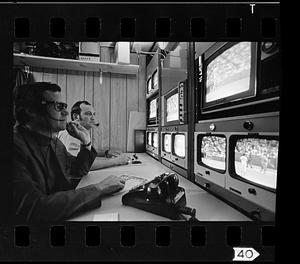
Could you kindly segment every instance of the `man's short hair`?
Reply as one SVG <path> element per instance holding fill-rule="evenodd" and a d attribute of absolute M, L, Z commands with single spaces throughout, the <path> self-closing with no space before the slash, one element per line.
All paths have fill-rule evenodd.
<path fill-rule="evenodd" d="M 80 105 L 83 104 L 88 105 L 92 105 L 89 102 L 85 101 L 78 101 L 72 106 L 71 113 L 71 120 L 75 120 L 74 119 L 73 115 L 76 114 L 80 115 L 81 113 L 81 109 Z"/>
<path fill-rule="evenodd" d="M 41 103 L 44 99 L 43 95 L 45 91 L 60 92 L 61 88 L 57 84 L 48 82 L 36 82 L 17 86 L 15 87 L 13 96 L 14 102 L 14 113 L 15 117 L 19 124 L 25 124 L 29 122 L 31 117 L 28 115 L 28 111 L 29 111 L 43 115 L 43 107 Z"/>

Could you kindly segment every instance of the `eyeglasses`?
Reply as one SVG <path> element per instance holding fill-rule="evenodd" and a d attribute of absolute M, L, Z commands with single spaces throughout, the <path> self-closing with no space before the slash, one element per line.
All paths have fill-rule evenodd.
<path fill-rule="evenodd" d="M 96 114 L 95 112 L 93 113 L 89 111 L 87 112 L 83 112 L 82 114 L 90 117 L 93 116 L 97 115 Z"/>
<path fill-rule="evenodd" d="M 64 110 L 66 110 L 68 105 L 66 103 L 54 101 L 47 101 L 45 100 L 41 102 L 41 104 L 46 105 L 54 105 L 54 109 L 58 112 L 60 112 Z"/>

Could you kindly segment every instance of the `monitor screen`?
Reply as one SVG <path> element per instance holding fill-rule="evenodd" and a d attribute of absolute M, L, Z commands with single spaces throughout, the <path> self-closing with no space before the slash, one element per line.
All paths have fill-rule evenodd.
<path fill-rule="evenodd" d="M 205 74 L 206 75 L 205 82 L 205 88 L 204 103 L 207 103 L 223 99 L 232 96 L 245 92 L 249 91 L 251 88 L 250 82 L 252 82 L 251 77 L 251 69 L 252 49 L 251 42 L 240 42 L 224 50 L 224 51 L 211 60 L 212 61 L 207 62 Z"/>
<path fill-rule="evenodd" d="M 174 137 L 174 143 L 173 148 L 174 154 L 180 157 L 184 158 L 185 156 L 185 135 L 183 134 L 175 134 Z"/>
<path fill-rule="evenodd" d="M 152 143 L 152 132 L 147 132 L 147 141 L 148 145 L 150 145 L 151 147 Z"/>
<path fill-rule="evenodd" d="M 152 80 L 150 77 L 147 82 L 147 93 L 151 93 L 150 92 L 152 88 Z"/>
<path fill-rule="evenodd" d="M 157 114 L 157 100 L 156 98 L 150 101 L 149 112 L 149 118 L 155 118 Z"/>
<path fill-rule="evenodd" d="M 156 132 L 154 132 L 152 136 L 153 138 L 152 137 L 153 141 L 153 147 L 157 148 L 158 146 L 158 133 Z"/>
<path fill-rule="evenodd" d="M 152 80 L 153 78 L 153 89 L 156 89 L 157 88 L 158 80 L 158 74 L 157 70 L 156 70 L 153 75 Z"/>
<path fill-rule="evenodd" d="M 173 95 L 166 99 L 166 121 L 168 122 L 172 121 L 180 119 L 179 118 L 179 108 L 178 93 L 173 94 Z"/>
<path fill-rule="evenodd" d="M 216 169 L 220 170 L 225 171 L 226 159 L 226 140 L 225 136 L 203 136 L 201 142 L 201 157 L 200 161 L 207 166 Z"/>
<path fill-rule="evenodd" d="M 171 134 L 164 134 L 163 141 L 163 150 L 166 152 L 171 153 Z"/>
<path fill-rule="evenodd" d="M 247 137 L 235 140 L 234 155 L 234 163 L 235 173 L 239 176 L 253 183 L 257 184 L 274 189 L 276 189 L 277 176 L 278 156 L 279 141 L 274 139 L 262 138 L 254 138 Z"/>

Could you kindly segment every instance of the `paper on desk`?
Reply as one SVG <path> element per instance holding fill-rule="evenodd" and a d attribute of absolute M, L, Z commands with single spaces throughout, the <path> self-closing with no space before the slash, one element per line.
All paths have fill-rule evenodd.
<path fill-rule="evenodd" d="M 93 220 L 94 221 L 119 221 L 119 214 L 117 211 L 116 213 L 112 213 L 100 214 L 95 214 Z"/>

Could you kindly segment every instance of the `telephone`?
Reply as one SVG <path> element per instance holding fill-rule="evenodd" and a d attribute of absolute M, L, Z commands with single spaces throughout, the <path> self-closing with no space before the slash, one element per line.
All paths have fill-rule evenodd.
<path fill-rule="evenodd" d="M 127 193 L 122 196 L 122 201 L 123 205 L 131 206 L 137 208 L 156 214 L 175 220 L 188 219 L 183 215 L 187 215 L 191 216 L 189 220 L 195 219 L 196 210 L 185 206 L 186 204 L 186 200 L 185 191 L 183 187 L 178 186 L 179 182 L 178 176 L 174 173 L 164 173 L 151 180 L 151 181 L 138 186 L 132 189 Z"/>

